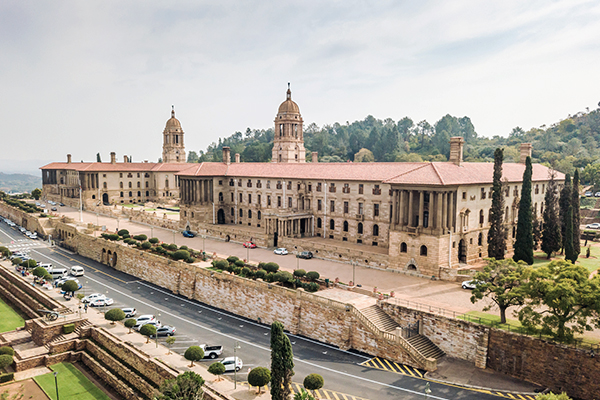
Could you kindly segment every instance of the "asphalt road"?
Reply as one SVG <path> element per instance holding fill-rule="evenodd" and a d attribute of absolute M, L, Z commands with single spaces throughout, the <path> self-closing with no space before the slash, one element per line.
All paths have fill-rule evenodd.
<path fill-rule="evenodd" d="M 270 333 L 269 327 L 177 295 L 144 281 L 58 247 L 50 248 L 41 242 L 27 239 L 19 231 L 0 222 L 0 242 L 12 248 L 29 248 L 30 256 L 39 261 L 52 263 L 56 266 L 82 265 L 87 274 L 79 279 L 84 286 L 83 290 L 87 295 L 94 292 L 103 293 L 114 299 L 115 304 L 110 307 L 123 307 L 128 306 L 137 308 L 139 314 L 155 314 L 162 323 L 177 327 L 176 339 L 173 350 L 182 353 L 188 347 L 195 344 L 221 345 L 225 347 L 223 356 L 233 356 L 234 343 L 240 343 L 236 354 L 244 361 L 244 367 L 237 377 L 241 381 L 246 380 L 248 367 L 270 366 Z M 293 381 L 301 383 L 305 376 L 311 373 L 318 373 L 324 377 L 326 389 L 371 400 L 390 399 L 473 399 L 497 399 L 497 396 L 454 386 L 430 382 L 431 392 L 427 397 L 424 391 L 427 380 L 375 369 L 359 365 L 372 357 L 346 351 L 306 338 L 289 335 L 293 347 L 295 363 L 295 374 Z"/>

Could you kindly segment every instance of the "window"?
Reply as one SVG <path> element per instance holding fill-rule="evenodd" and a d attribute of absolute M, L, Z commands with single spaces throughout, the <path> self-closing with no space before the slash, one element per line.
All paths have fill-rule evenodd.
<path fill-rule="evenodd" d="M 243 194 L 241 193 L 239 193 L 239 203 L 242 203 L 243 201 Z"/>
<path fill-rule="evenodd" d="M 505 189 L 505 197 L 509 197 L 510 193 L 510 188 L 508 187 L 506 188 Z"/>
<path fill-rule="evenodd" d="M 282 206 L 281 197 L 282 196 L 278 196 L 277 199 L 277 207 L 281 207 Z"/>
<path fill-rule="evenodd" d="M 312 185 L 310 184 L 308 184 L 307 189 L 308 192 L 311 192 L 312 190 Z"/>
<path fill-rule="evenodd" d="M 484 224 L 484 211 L 482 210 L 480 210 L 479 217 L 479 222 L 480 224 Z"/>
<path fill-rule="evenodd" d="M 124 197 L 124 193 L 122 192 L 120 192 L 120 197 Z"/>
<path fill-rule="evenodd" d="M 317 228 L 322 228 L 322 222 L 321 218 L 318 218 L 317 221 Z"/>
<path fill-rule="evenodd" d="M 373 236 L 379 236 L 379 228 L 377 224 L 373 225 Z"/>
<path fill-rule="evenodd" d="M 242 185 L 242 180 L 240 179 L 237 180 L 238 186 L 239 187 L 243 186 Z"/>
<path fill-rule="evenodd" d="M 103 188 L 106 189 L 107 189 L 107 182 L 103 182 Z"/>
<path fill-rule="evenodd" d="M 248 204 L 251 204 L 252 202 L 252 194 L 248 194 Z"/>
<path fill-rule="evenodd" d="M 276 188 L 277 189 L 282 189 L 282 185 L 281 181 L 277 181 Z"/>
<path fill-rule="evenodd" d="M 292 190 L 292 181 L 288 181 L 287 186 L 287 190 Z"/>
<path fill-rule="evenodd" d="M 360 223 L 358 225 L 358 234 L 363 234 L 363 225 L 364 224 Z"/>
<path fill-rule="evenodd" d="M 331 183 L 329 188 L 329 192 L 334 193 L 336 192 L 336 188 L 334 183 Z"/>
<path fill-rule="evenodd" d="M 332 219 L 331 218 L 329 226 L 331 230 L 334 230 L 335 228 L 335 221 Z"/>
<path fill-rule="evenodd" d="M 271 186 L 270 181 L 271 180 L 268 180 L 266 186 L 267 189 L 270 189 Z"/>
<path fill-rule="evenodd" d="M 256 183 L 257 188 L 262 188 L 262 185 L 261 180 L 257 180 L 257 185 Z"/>
<path fill-rule="evenodd" d="M 137 194 L 138 197 L 141 197 L 141 191 L 138 191 Z"/>
<path fill-rule="evenodd" d="M 344 201 L 344 212 L 346 215 L 349 211 L 349 205 L 348 201 Z"/>
<path fill-rule="evenodd" d="M 137 184 L 137 188 L 140 188 L 141 186 L 141 182 L 138 181 Z"/>
<path fill-rule="evenodd" d="M 106 178 L 106 174 L 103 174 L 103 178 Z"/>
<path fill-rule="evenodd" d="M 536 184 L 535 189 L 535 194 L 539 194 L 539 186 L 540 185 Z"/>
<path fill-rule="evenodd" d="M 132 188 L 132 182 L 128 182 L 128 187 L 131 188 Z"/>
<path fill-rule="evenodd" d="M 132 193 L 130 190 L 128 194 L 129 194 L 129 197 L 133 197 L 132 194 Z"/>
<path fill-rule="evenodd" d="M 348 232 L 348 230 L 349 226 L 347 221 L 344 221 L 343 224 L 343 230 L 344 232 Z"/>
<path fill-rule="evenodd" d="M 379 204 L 374 204 L 374 216 L 379 216 Z"/>
<path fill-rule="evenodd" d="M 270 207 L 271 205 L 271 196 L 269 195 L 267 195 L 267 206 Z"/>
<path fill-rule="evenodd" d="M 149 197 L 149 191 L 146 191 L 146 197 Z"/>
<path fill-rule="evenodd" d="M 137 174 L 137 178 L 140 178 L 140 174 L 139 171 Z"/>
<path fill-rule="evenodd" d="M 335 212 L 335 202 L 336 201 L 332 200 L 330 202 L 330 212 L 333 212 L 331 213 Z"/>
<path fill-rule="evenodd" d="M 322 201 L 323 200 L 319 199 L 317 201 L 317 211 L 321 211 L 322 209 Z"/>
<path fill-rule="evenodd" d="M 374 185 L 373 192 L 372 190 L 373 195 L 379 195 L 381 194 L 381 190 L 379 185 Z"/>
<path fill-rule="evenodd" d="M 145 183 L 145 187 L 148 188 L 149 187 L 149 183 L 147 180 Z"/>
<path fill-rule="evenodd" d="M 402 242 L 400 246 L 400 252 L 403 253 L 407 253 L 407 244 L 404 242 Z"/>
<path fill-rule="evenodd" d="M 319 181 L 319 183 L 317 183 L 316 190 L 317 192 L 321 192 L 322 190 L 322 185 Z"/>
<path fill-rule="evenodd" d="M 251 179 L 248 179 L 247 182 L 247 187 L 250 188 L 252 187 L 252 183 Z"/>
<path fill-rule="evenodd" d="M 364 184 L 359 184 L 358 187 L 358 192 L 359 194 L 363 194 L 364 192 Z"/>
<path fill-rule="evenodd" d="M 229 194 L 231 195 L 231 202 L 234 202 L 234 193 Z"/>
<path fill-rule="evenodd" d="M 545 184 L 542 184 L 542 194 L 546 193 L 545 192 Z"/>
<path fill-rule="evenodd" d="M 514 197 L 518 197 L 519 193 L 518 187 L 516 186 L 515 186 L 513 194 Z"/>
<path fill-rule="evenodd" d="M 187 211 L 184 211 L 184 217 L 187 216 Z"/>
<path fill-rule="evenodd" d="M 235 180 L 231 179 L 229 181 L 229 186 L 234 186 L 234 181 Z"/>
<path fill-rule="evenodd" d="M 481 199 L 485 199 L 486 197 L 486 193 L 485 188 L 481 188 Z"/>
<path fill-rule="evenodd" d="M 194 212 L 191 212 L 191 217 L 194 218 L 194 214 L 195 216 Z"/>
<path fill-rule="evenodd" d="M 127 177 L 130 178 L 134 177 L 133 176 L 132 173 L 128 173 Z"/>
<path fill-rule="evenodd" d="M 219 192 L 218 196 L 218 200 L 219 202 L 223 202 L 223 193 L 221 192 Z"/>
<path fill-rule="evenodd" d="M 240 218 L 243 217 L 243 211 L 240 207 L 239 212 L 239 216 Z"/>
<path fill-rule="evenodd" d="M 252 211 L 250 210 L 248 210 L 248 219 L 251 219 L 252 217 Z"/>
<path fill-rule="evenodd" d="M 481 246 L 483 242 L 483 234 L 480 232 L 478 236 L 478 245 Z"/>
<path fill-rule="evenodd" d="M 363 203 L 358 203 L 358 215 L 363 215 L 364 213 L 364 207 Z"/>
<path fill-rule="evenodd" d="M 261 195 L 259 195 L 261 194 L 257 195 L 257 203 L 260 207 L 261 203 Z"/>
<path fill-rule="evenodd" d="M 462 195 L 462 200 L 466 200 L 467 198 L 467 192 L 464 192 L 463 190 Z"/>
<path fill-rule="evenodd" d="M 345 183 L 343 189 L 343 193 L 350 193 L 350 189 L 349 184 Z"/>
<path fill-rule="evenodd" d="M 123 182 L 120 182 L 120 187 L 122 190 L 123 186 Z"/>
<path fill-rule="evenodd" d="M 420 248 L 420 255 L 423 256 L 427 256 L 427 247 L 424 245 L 423 244 Z"/>
<path fill-rule="evenodd" d="M 169 186 L 169 182 L 167 178 L 165 181 L 165 187 L 168 188 Z"/>
<path fill-rule="evenodd" d="M 123 177 L 123 173 L 119 173 L 119 177 L 122 178 Z"/>
<path fill-rule="evenodd" d="M 219 180 L 218 183 L 219 186 L 222 186 L 223 185 L 223 181 L 221 180 Z"/>
<path fill-rule="evenodd" d="M 292 208 L 292 197 L 288 197 L 288 208 Z"/>
<path fill-rule="evenodd" d="M 230 216 L 234 216 L 234 209 L 232 206 L 231 210 L 230 214 L 232 215 Z"/>
<path fill-rule="evenodd" d="M 261 216 L 261 211 L 258 211 L 257 214 L 257 219 L 260 220 L 261 220 L 262 214 Z"/>

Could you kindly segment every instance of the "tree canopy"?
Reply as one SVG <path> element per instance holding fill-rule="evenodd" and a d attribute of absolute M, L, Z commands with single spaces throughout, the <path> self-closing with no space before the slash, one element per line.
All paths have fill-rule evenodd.
<path fill-rule="evenodd" d="M 204 384 L 204 380 L 201 376 L 192 371 L 186 371 L 175 378 L 167 380 L 161 385 L 160 390 L 161 394 L 157 399 L 164 400 L 202 400 L 202 387 Z"/>
<path fill-rule="evenodd" d="M 289 339 L 285 334 L 283 324 L 278 321 L 274 321 L 271 326 L 271 395 L 273 400 L 288 400 L 291 394 L 291 379 L 294 374 L 293 367 L 294 369 L 293 354 Z"/>

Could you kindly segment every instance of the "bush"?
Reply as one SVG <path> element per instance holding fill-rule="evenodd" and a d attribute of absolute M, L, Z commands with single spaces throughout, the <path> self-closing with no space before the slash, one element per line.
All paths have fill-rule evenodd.
<path fill-rule="evenodd" d="M 240 274 L 242 269 L 240 267 L 234 266 L 232 267 L 230 267 L 233 273 L 237 275 L 239 275 Z"/>
<path fill-rule="evenodd" d="M 36 267 L 33 271 L 32 273 L 34 276 L 42 278 L 43 277 L 48 273 L 46 269 L 42 267 Z"/>
<path fill-rule="evenodd" d="M 308 390 L 317 390 L 322 388 L 324 384 L 324 381 L 322 376 L 318 374 L 313 373 L 306 376 L 303 382 L 303 386 Z"/>
<path fill-rule="evenodd" d="M 130 243 L 135 240 L 132 240 L 131 238 L 127 238 L 122 241 L 126 244 L 130 244 Z"/>
<path fill-rule="evenodd" d="M 66 324 L 64 325 L 63 326 L 63 333 L 65 334 L 69 334 L 75 331 L 75 325 L 73 324 Z"/>
<path fill-rule="evenodd" d="M 117 234 L 106 234 L 105 239 L 112 240 L 110 241 L 115 241 L 119 240 L 120 236 Z"/>
<path fill-rule="evenodd" d="M 137 323 L 136 319 L 130 318 L 131 319 L 127 319 L 124 323 L 124 326 L 128 328 L 129 328 L 129 332 L 131 333 L 131 328 L 133 328 Z"/>
<path fill-rule="evenodd" d="M 123 233 L 122 238 L 127 239 L 125 238 L 130 238 L 132 237 L 128 234 L 124 234 Z"/>
<path fill-rule="evenodd" d="M 262 262 L 259 262 L 258 267 L 258 269 L 264 269 L 264 267 L 266 263 Z"/>
<path fill-rule="evenodd" d="M 191 361 L 191 365 L 189 366 L 194 366 L 193 362 L 202 360 L 204 357 L 204 353 L 203 349 L 198 346 L 191 346 L 185 351 L 184 356 L 187 360 Z"/>
<path fill-rule="evenodd" d="M 264 279 L 266 274 L 266 271 L 263 269 L 260 269 L 254 273 L 256 279 Z"/>
<path fill-rule="evenodd" d="M 26 261 L 25 261 L 21 263 L 21 267 L 22 265 L 24 268 L 31 269 L 36 267 L 37 266 L 37 262 L 35 260 L 31 259 Z"/>
<path fill-rule="evenodd" d="M 188 263 L 194 263 L 196 260 L 192 257 L 190 257 L 186 259 L 185 262 Z"/>
<path fill-rule="evenodd" d="M 309 283 L 305 283 L 303 286 L 304 289 L 309 292 L 315 292 L 319 290 L 319 285 L 315 282 L 311 282 Z"/>
<path fill-rule="evenodd" d="M 236 260 L 234 263 L 235 266 L 240 267 L 244 267 L 245 264 L 243 260 Z"/>
<path fill-rule="evenodd" d="M 17 257 L 13 259 L 12 258 L 11 263 L 14 265 L 19 265 L 23 262 L 21 258 Z"/>
<path fill-rule="evenodd" d="M 0 355 L 4 355 L 7 354 L 13 356 L 14 356 L 14 351 L 11 347 L 5 346 L 1 347 L 0 348 Z"/>
<path fill-rule="evenodd" d="M 5 374 L 1 374 L 0 377 L 0 383 L 4 383 L 13 380 L 14 376 L 14 373 L 9 373 Z"/>
<path fill-rule="evenodd" d="M 153 244 L 155 244 L 159 243 L 159 239 L 155 237 L 151 238 L 148 241 Z"/>
<path fill-rule="evenodd" d="M 13 356 L 8 354 L 2 354 L 4 355 L 0 355 L 0 370 L 1 370 L 7 367 L 13 363 Z"/>
<path fill-rule="evenodd" d="M 174 251 L 178 249 L 178 248 L 176 244 L 168 244 L 166 247 L 169 249 L 167 250 Z"/>
<path fill-rule="evenodd" d="M 302 269 L 296 269 L 295 271 L 294 269 L 293 275 L 296 277 L 301 278 L 306 275 L 306 271 Z"/>
<path fill-rule="evenodd" d="M 140 241 L 146 241 L 148 239 L 147 236 L 148 235 L 142 234 L 138 235 L 133 236 L 133 239 Z"/>
<path fill-rule="evenodd" d="M 172 258 L 176 260 L 184 260 L 189 258 L 190 256 L 189 252 L 185 250 L 178 250 L 174 252 L 173 253 Z"/>
<path fill-rule="evenodd" d="M 250 268 L 246 267 L 244 267 L 243 269 L 242 267 L 241 274 L 244 276 L 249 277 L 247 276 L 251 275 L 251 271 Z"/>
<path fill-rule="evenodd" d="M 62 286 L 62 290 L 66 292 L 70 292 L 73 293 L 78 290 L 79 290 L 79 284 L 73 280 L 67 280 Z"/>
<path fill-rule="evenodd" d="M 179 249 L 189 251 L 189 248 L 187 246 L 183 245 L 184 246 L 179 247 Z"/>
<path fill-rule="evenodd" d="M 115 321 L 120 321 L 124 319 L 125 319 L 125 314 L 121 309 L 117 308 L 115 308 L 108 310 L 105 314 L 105 319 L 111 321 L 111 324 L 114 325 Z"/>
<path fill-rule="evenodd" d="M 270 272 L 274 273 L 278 271 L 279 267 L 278 263 L 270 262 L 264 265 L 264 269 L 268 272 Z"/>
<path fill-rule="evenodd" d="M 306 278 L 312 281 L 317 281 L 315 280 L 319 279 L 320 275 L 318 272 L 314 271 L 310 271 L 305 274 Z"/>
<path fill-rule="evenodd" d="M 156 335 L 156 328 L 154 325 L 150 324 L 146 324 L 141 327 L 140 332 L 143 335 L 148 337 L 147 342 L 145 343 L 149 343 L 150 336 Z"/>
<path fill-rule="evenodd" d="M 272 273 L 267 273 L 264 278 L 264 281 L 269 282 L 269 283 L 274 282 L 274 274 Z"/>
<path fill-rule="evenodd" d="M 39 217 L 41 218 L 45 218 L 49 216 L 48 215 L 44 213 L 40 213 Z"/>
<path fill-rule="evenodd" d="M 143 242 L 141 246 L 143 249 L 147 250 L 151 248 L 152 246 L 153 245 L 149 242 Z"/>
<path fill-rule="evenodd" d="M 214 261 L 213 262 L 213 266 L 218 269 L 222 270 L 226 270 L 227 267 L 229 267 L 229 263 L 227 261 L 223 260 L 216 260 Z"/>
<path fill-rule="evenodd" d="M 117 232 L 117 234 L 120 236 L 129 235 L 129 231 L 125 229 L 122 229 Z"/>
<path fill-rule="evenodd" d="M 268 383 L 271 379 L 271 374 L 269 369 L 264 367 L 256 367 L 251 370 L 247 377 L 248 382 L 251 386 L 255 386 L 259 388 L 259 394 L 262 387 Z"/>
<path fill-rule="evenodd" d="M 220 362 L 214 362 L 209 366 L 208 371 L 210 373 L 218 377 L 218 380 L 220 375 L 224 374 L 225 370 L 225 366 Z"/>
<path fill-rule="evenodd" d="M 229 256 L 227 259 L 227 260 L 230 264 L 234 264 L 235 262 L 239 260 L 239 258 L 235 256 Z"/>
<path fill-rule="evenodd" d="M 284 283 L 289 283 L 293 282 L 293 276 L 290 272 L 286 271 L 279 271 L 274 274 L 274 280 L 286 284 Z"/>
<path fill-rule="evenodd" d="M 3 257 L 10 257 L 11 253 L 9 249 L 8 248 L 4 246 L 0 246 L 0 255 L 1 253 Z"/>

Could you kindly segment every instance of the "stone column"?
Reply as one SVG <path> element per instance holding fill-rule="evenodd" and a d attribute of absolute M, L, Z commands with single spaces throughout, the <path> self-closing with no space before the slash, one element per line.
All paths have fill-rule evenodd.
<path fill-rule="evenodd" d="M 421 190 L 422 191 L 419 191 L 419 211 L 418 225 L 419 227 L 423 227 L 424 207 L 424 196 L 425 192 Z"/>
<path fill-rule="evenodd" d="M 393 206 L 392 215 L 392 225 L 394 228 L 397 224 L 398 208 L 398 191 L 394 189 L 393 193 L 393 197 L 392 208 Z"/>
<path fill-rule="evenodd" d="M 413 220 L 414 222 L 413 215 L 413 207 L 414 195 L 414 191 L 410 189 L 409 194 L 408 214 L 408 225 L 409 227 L 413 227 Z"/>
<path fill-rule="evenodd" d="M 437 208 L 436 215 L 436 227 L 441 233 L 442 229 L 442 210 L 443 196 L 441 192 L 436 192 L 436 204 Z"/>
<path fill-rule="evenodd" d="M 447 205 L 448 207 L 447 200 L 447 192 L 443 192 L 442 197 L 442 224 L 441 226 L 443 230 L 444 235 L 445 234 L 447 230 Z"/>
<path fill-rule="evenodd" d="M 404 216 L 405 212 L 404 207 L 405 207 L 404 202 L 404 190 L 400 190 L 399 192 L 399 196 L 398 217 L 398 223 L 401 228 L 404 224 Z"/>
<path fill-rule="evenodd" d="M 454 194 L 453 192 L 449 192 L 448 197 L 448 228 L 454 232 L 454 204 L 453 200 Z"/>

